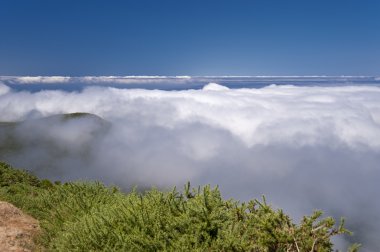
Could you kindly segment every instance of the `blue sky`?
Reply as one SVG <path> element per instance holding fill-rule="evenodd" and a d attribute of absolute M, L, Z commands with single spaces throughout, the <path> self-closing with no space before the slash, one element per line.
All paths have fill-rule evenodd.
<path fill-rule="evenodd" d="M 311 1 L 282 0 L 242 1 L 172 0 L 101 1 L 39 0 L 0 0 L 0 75 L 68 75 L 72 76 L 93 75 L 380 75 L 380 0 L 325 0 Z"/>

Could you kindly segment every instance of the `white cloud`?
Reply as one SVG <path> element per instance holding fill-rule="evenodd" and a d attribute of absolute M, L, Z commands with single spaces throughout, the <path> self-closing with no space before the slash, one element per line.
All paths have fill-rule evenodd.
<path fill-rule="evenodd" d="M 124 84 L 135 84 L 141 83 L 145 84 L 154 83 L 174 83 L 178 84 L 185 83 L 191 80 L 191 76 L 87 76 L 79 77 L 57 76 L 0 76 L 0 80 L 6 83 L 15 84 L 57 84 L 73 82 L 76 83 L 92 84 L 96 83 L 99 84 L 103 83 Z"/>
<path fill-rule="evenodd" d="M 172 83 L 179 84 L 188 82 L 192 78 L 189 76 L 85 76 L 83 77 L 75 77 L 75 81 L 76 80 L 81 83 L 93 84 L 94 83 L 102 83 L 125 84 L 137 84 L 142 83 L 140 84 L 161 83 Z"/>
<path fill-rule="evenodd" d="M 49 83 L 47 84 L 54 83 L 64 83 L 69 82 L 70 78 L 71 77 L 61 76 L 24 76 L 20 77 L 17 77 L 11 78 L 11 81 L 21 84 L 27 84 L 42 83 L 42 84 Z"/>
<path fill-rule="evenodd" d="M 197 88 L 208 83 L 226 83 L 235 88 L 243 85 L 244 82 L 252 87 L 259 87 L 273 83 L 284 84 L 289 84 L 303 85 L 303 83 L 321 85 L 333 85 L 337 86 L 352 83 L 361 85 L 365 83 L 373 86 L 380 85 L 378 77 L 366 76 L 136 76 L 132 75 L 130 76 L 82 76 L 78 77 L 58 76 L 0 76 L 0 81 L 7 85 L 39 84 L 43 84 L 45 89 L 50 89 L 45 85 L 52 84 L 69 84 L 68 88 L 74 88 L 84 84 L 99 86 L 111 85 L 116 86 L 149 88 L 166 89 L 184 89 Z M 210 89 L 213 85 L 206 87 Z"/>
<path fill-rule="evenodd" d="M 10 90 L 10 88 L 9 87 L 5 85 L 0 82 L 0 96 L 5 94 L 9 92 Z"/>
<path fill-rule="evenodd" d="M 0 120 L 17 120 L 25 118 L 31 111 L 38 111 L 43 115 L 81 111 L 97 114 L 111 120 L 115 118 L 123 118 L 132 115 L 138 119 L 148 119 L 145 123 L 167 128 L 174 128 L 183 123 L 201 123 L 225 130 L 236 136 L 249 147 L 260 144 L 285 143 L 295 146 L 322 144 L 326 143 L 325 135 L 334 136 L 340 144 L 344 144 L 352 148 L 365 146 L 378 151 L 380 147 L 380 87 L 313 87 L 271 86 L 260 89 L 229 89 L 211 82 L 202 90 L 174 91 L 125 90 L 110 88 L 90 88 L 81 93 L 68 93 L 61 91 L 46 91 L 33 94 L 23 92 L 13 94 L 3 98 L 0 102 Z M 9 92 L 7 87 L 2 85 L 2 93 Z"/>
<path fill-rule="evenodd" d="M 210 83 L 206 85 L 202 88 L 202 90 L 207 91 L 218 91 L 229 90 L 229 88 L 218 84 L 216 83 Z"/>
<path fill-rule="evenodd" d="M 133 184 L 166 186 L 181 185 L 189 180 L 196 184 L 210 183 L 220 185 L 225 196 L 234 196 L 244 200 L 266 194 L 270 201 L 297 215 L 308 213 L 314 208 L 320 208 L 338 216 L 346 215 L 349 224 L 357 221 L 364 230 L 355 230 L 373 251 L 380 248 L 380 243 L 375 239 L 371 239 L 370 234 L 380 234 L 379 222 L 380 202 L 378 198 L 380 171 L 380 88 L 372 86 L 330 87 L 317 87 L 271 86 L 260 89 L 229 89 L 214 83 L 201 90 L 171 91 L 122 89 L 93 87 L 80 92 L 46 91 L 34 93 L 10 91 L 0 85 L 0 91 L 7 94 L 0 97 L 0 121 L 12 121 L 61 113 L 86 112 L 96 114 L 111 122 L 113 126 L 103 137 L 90 140 L 92 123 L 83 122 L 83 127 L 73 125 L 55 126 L 48 130 L 44 127 L 33 127 L 19 134 L 23 140 L 33 142 L 35 138 L 42 139 L 49 133 L 55 136 L 54 140 L 59 148 L 77 150 L 89 147 L 87 159 L 73 151 L 66 157 L 54 158 L 40 146 L 32 145 L 26 152 L 7 158 L 25 168 L 33 167 L 38 174 L 57 179 L 61 178 L 70 179 L 87 178 L 98 179 L 128 187 Z M 55 164 L 55 168 L 40 170 L 47 162 Z"/>

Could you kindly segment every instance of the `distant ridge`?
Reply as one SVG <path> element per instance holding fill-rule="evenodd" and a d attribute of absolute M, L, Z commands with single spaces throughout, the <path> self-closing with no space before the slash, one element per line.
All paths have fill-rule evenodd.
<path fill-rule="evenodd" d="M 93 119 L 106 124 L 110 124 L 110 123 L 99 116 L 91 113 L 83 112 L 75 112 L 73 113 L 68 113 L 51 115 L 39 118 L 36 118 L 19 121 L 7 121 L 1 122 L 0 120 L 0 127 L 5 126 L 17 125 L 18 124 L 29 121 L 44 121 L 59 120 L 66 121 L 78 119 Z"/>
<path fill-rule="evenodd" d="M 90 152 L 90 149 L 95 140 L 103 137 L 111 127 L 111 123 L 96 115 L 90 113 L 76 112 L 77 113 L 60 114 L 14 122 L 0 122 L 0 159 L 18 164 L 20 155 L 23 156 L 31 150 L 39 150 L 44 153 L 48 153 L 51 160 L 59 159 L 68 155 L 68 153 L 75 153 L 84 157 Z M 51 165 L 50 161 L 46 159 L 46 167 Z M 82 139 L 78 138 L 85 137 Z"/>

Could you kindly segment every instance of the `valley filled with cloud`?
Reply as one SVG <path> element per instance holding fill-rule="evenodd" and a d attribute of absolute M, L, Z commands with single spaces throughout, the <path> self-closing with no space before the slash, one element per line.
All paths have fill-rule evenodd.
<path fill-rule="evenodd" d="M 141 188 L 152 187 L 169 188 L 175 185 L 181 187 L 189 180 L 194 185 L 210 184 L 220 186 L 224 197 L 234 197 L 240 200 L 246 200 L 264 194 L 274 206 L 280 206 L 297 218 L 319 207 L 328 215 L 347 217 L 347 225 L 356 235 L 352 239 L 372 248 L 380 249 L 380 244 L 377 238 L 380 233 L 378 215 L 380 208 L 378 196 L 380 173 L 380 89 L 375 86 L 307 87 L 285 85 L 281 86 L 273 85 L 258 89 L 248 88 L 231 89 L 211 82 L 202 89 L 196 90 L 170 91 L 137 89 L 121 89 L 109 87 L 87 87 L 81 91 L 69 92 L 60 90 L 31 92 L 14 90 L 0 83 L 0 136 L 1 148 L 11 150 L 2 152 L 0 158 L 18 167 L 30 169 L 39 176 L 55 180 L 99 180 L 128 189 L 136 185 Z M 77 112 L 90 113 L 70 120 L 53 116 Z M 14 145 L 11 149 L 4 144 Z"/>

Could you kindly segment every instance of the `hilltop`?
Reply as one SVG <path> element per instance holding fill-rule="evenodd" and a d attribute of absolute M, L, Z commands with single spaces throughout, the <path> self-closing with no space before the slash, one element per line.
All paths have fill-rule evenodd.
<path fill-rule="evenodd" d="M 16 165 L 30 169 L 38 169 L 44 171 L 53 170 L 51 169 L 56 161 L 68 157 L 77 157 L 83 159 L 91 159 L 91 150 L 97 140 L 102 139 L 112 126 L 111 123 L 96 115 L 88 113 L 70 113 L 68 114 L 60 114 L 34 119 L 12 122 L 0 122 L 0 160 L 4 160 Z M 36 159 L 40 160 L 38 165 L 32 165 Z"/>

